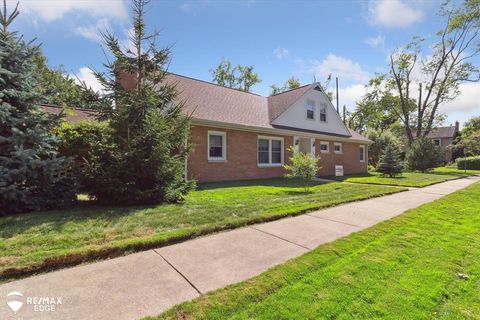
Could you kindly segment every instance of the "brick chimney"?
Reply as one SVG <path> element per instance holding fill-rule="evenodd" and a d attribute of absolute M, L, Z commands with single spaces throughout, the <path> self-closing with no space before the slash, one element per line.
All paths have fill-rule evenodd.
<path fill-rule="evenodd" d="M 455 133 L 458 133 L 459 131 L 459 123 L 457 120 L 455 123 Z"/>
<path fill-rule="evenodd" d="M 116 74 L 116 82 L 123 86 L 126 90 L 131 90 L 135 88 L 136 86 L 136 75 L 132 73 L 129 73 L 121 71 L 117 71 Z"/>

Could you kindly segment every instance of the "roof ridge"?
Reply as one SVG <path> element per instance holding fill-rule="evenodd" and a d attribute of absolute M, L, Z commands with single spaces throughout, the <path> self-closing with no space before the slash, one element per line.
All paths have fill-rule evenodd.
<path fill-rule="evenodd" d="M 316 84 L 314 83 L 309 83 L 311 84 L 307 84 L 296 88 L 285 90 L 287 91 L 280 92 L 276 94 L 274 94 L 268 97 L 271 97 L 276 96 L 286 93 L 299 89 Z"/>
<path fill-rule="evenodd" d="M 233 90 L 238 92 L 252 95 L 264 98 L 268 98 L 264 96 L 255 93 L 244 91 L 243 91 L 239 89 L 223 86 L 222 85 L 211 82 L 204 80 L 191 77 L 179 74 L 172 72 L 169 71 L 168 74 L 170 74 L 188 79 L 201 82 L 212 85 L 227 89 Z"/>

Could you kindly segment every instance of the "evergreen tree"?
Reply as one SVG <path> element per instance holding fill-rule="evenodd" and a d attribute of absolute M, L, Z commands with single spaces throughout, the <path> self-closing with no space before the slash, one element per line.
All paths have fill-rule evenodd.
<path fill-rule="evenodd" d="M 89 194 L 101 203 L 130 205 L 139 204 L 151 204 L 181 200 L 184 194 L 192 187 L 192 183 L 186 182 L 184 175 L 184 162 L 189 150 L 187 143 L 191 119 L 182 113 L 183 105 L 176 103 L 177 96 L 174 85 L 165 81 L 167 73 L 166 67 L 170 61 L 170 48 L 157 49 L 156 41 L 158 34 L 146 35 L 144 15 L 146 0 L 134 0 L 133 5 L 134 12 L 133 21 L 133 33 L 130 39 L 132 49 L 123 50 L 115 36 L 108 32 L 103 35 L 106 47 L 114 57 L 113 63 L 104 64 L 109 72 L 105 73 L 95 71 L 95 75 L 109 95 L 111 108 L 102 115 L 108 119 L 112 130 L 110 141 L 106 143 L 100 143 L 93 147 L 93 154 L 87 166 L 87 176 L 92 182 Z M 117 76 L 127 75 L 136 79 L 133 87 L 123 87 L 117 80 Z"/>
<path fill-rule="evenodd" d="M 393 144 L 388 144 L 385 148 L 384 152 L 377 166 L 377 171 L 382 173 L 383 175 L 387 175 L 391 178 L 396 176 L 402 172 L 403 168 L 400 162 L 397 148 Z"/>
<path fill-rule="evenodd" d="M 413 170 L 418 170 L 422 172 L 425 172 L 442 164 L 443 162 L 443 154 L 439 147 L 435 146 L 432 141 L 428 138 L 424 137 L 420 137 L 415 140 L 412 144 L 406 155 L 406 160 L 410 169 Z"/>
<path fill-rule="evenodd" d="M 57 141 L 51 130 L 58 124 L 59 118 L 41 112 L 39 106 L 43 98 L 38 91 L 38 75 L 35 67 L 34 58 L 39 49 L 31 44 L 26 42 L 15 32 L 9 32 L 8 27 L 19 14 L 17 8 L 7 16 L 6 1 L 4 0 L 4 8 L 0 18 L 1 29 L 0 34 L 0 180 L 0 214 L 12 213 L 55 208 L 64 205 L 73 200 L 75 194 L 72 185 L 72 181 L 64 175 L 69 165 L 69 160 L 63 157 L 57 157 Z"/>

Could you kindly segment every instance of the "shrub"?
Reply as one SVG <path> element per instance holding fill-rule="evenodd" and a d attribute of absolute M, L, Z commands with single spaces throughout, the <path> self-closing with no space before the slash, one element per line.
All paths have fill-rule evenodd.
<path fill-rule="evenodd" d="M 471 170 L 480 170 L 480 156 L 470 156 L 472 157 L 458 158 L 456 160 L 457 169 L 464 170 L 464 169 Z"/>
<path fill-rule="evenodd" d="M 285 175 L 288 178 L 301 178 L 303 182 L 304 188 L 305 193 L 309 192 L 309 186 L 310 182 L 316 177 L 317 172 L 321 169 L 318 165 L 320 158 L 319 156 L 313 156 L 308 153 L 296 152 L 292 146 L 290 149 L 293 155 L 290 159 L 291 163 L 283 166 L 285 170 L 289 171 L 289 173 Z"/>
<path fill-rule="evenodd" d="M 396 176 L 402 172 L 403 167 L 399 159 L 399 154 L 398 149 L 391 145 L 387 145 L 379 162 L 377 166 L 377 171 L 382 173 L 383 175 L 387 175 L 391 178 Z"/>
<path fill-rule="evenodd" d="M 368 153 L 368 163 L 376 167 L 385 150 L 388 145 L 392 145 L 396 149 L 400 150 L 401 146 L 401 142 L 391 131 L 387 130 L 381 131 L 373 129 L 369 129 L 366 133 L 367 138 L 374 142 L 369 146 Z"/>
<path fill-rule="evenodd" d="M 443 155 L 439 147 L 435 146 L 431 140 L 425 137 L 421 137 L 416 139 L 412 144 L 406 155 L 406 161 L 410 170 L 418 170 L 422 172 L 425 172 L 429 170 L 442 164 L 443 162 Z"/>
<path fill-rule="evenodd" d="M 94 189 L 95 180 L 90 178 L 86 170 L 87 166 L 92 160 L 92 151 L 104 148 L 109 144 L 109 140 L 112 133 L 107 121 L 82 121 L 76 124 L 72 124 L 67 122 L 63 122 L 60 127 L 55 130 L 56 135 L 60 138 L 61 142 L 59 148 L 59 154 L 70 157 L 75 160 L 73 166 L 72 173 L 78 183 L 79 191 L 89 193 Z"/>

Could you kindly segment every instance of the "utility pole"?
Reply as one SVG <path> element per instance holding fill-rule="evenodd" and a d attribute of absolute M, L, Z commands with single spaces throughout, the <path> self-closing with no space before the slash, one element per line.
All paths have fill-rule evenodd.
<path fill-rule="evenodd" d="M 336 77 L 336 103 L 337 113 L 340 114 L 339 111 L 339 103 L 338 88 L 338 77 Z"/>
<path fill-rule="evenodd" d="M 347 125 L 346 122 L 346 105 L 344 105 L 343 108 L 343 121 L 345 125 Z"/>

